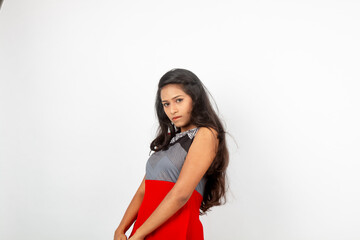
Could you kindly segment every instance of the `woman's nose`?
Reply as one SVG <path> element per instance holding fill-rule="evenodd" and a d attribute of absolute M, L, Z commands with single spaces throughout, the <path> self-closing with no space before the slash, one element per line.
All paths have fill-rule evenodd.
<path fill-rule="evenodd" d="M 176 105 L 175 107 L 173 103 L 171 106 L 170 113 L 171 111 L 171 115 L 172 114 L 176 113 L 177 111 Z"/>

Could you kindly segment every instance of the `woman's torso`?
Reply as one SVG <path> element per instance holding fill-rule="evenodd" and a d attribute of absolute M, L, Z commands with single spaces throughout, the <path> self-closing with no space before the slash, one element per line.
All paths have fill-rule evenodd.
<path fill-rule="evenodd" d="M 199 128 L 195 128 L 176 134 L 171 140 L 168 148 L 153 153 L 149 158 L 146 164 L 145 189 L 145 195 L 139 210 L 137 218 L 132 232 L 130 236 L 132 236 L 136 230 L 152 213 L 175 184 L 177 180 L 183 165 L 189 149 Z M 202 225 L 199 219 L 199 211 L 205 186 L 206 179 L 202 178 L 189 199 L 185 205 L 156 230 L 146 237 L 147 240 L 155 239 L 158 240 L 162 239 L 183 240 L 201 240 L 204 238 Z"/>

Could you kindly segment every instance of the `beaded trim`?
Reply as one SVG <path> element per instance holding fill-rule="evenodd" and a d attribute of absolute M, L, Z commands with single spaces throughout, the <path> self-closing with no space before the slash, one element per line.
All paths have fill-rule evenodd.
<path fill-rule="evenodd" d="M 186 133 L 191 140 L 195 135 L 198 130 L 197 126 L 196 128 L 190 129 L 186 131 L 178 133 L 176 133 L 176 135 L 171 139 L 170 144 L 174 143 L 175 142 L 180 138 L 186 135 Z"/>

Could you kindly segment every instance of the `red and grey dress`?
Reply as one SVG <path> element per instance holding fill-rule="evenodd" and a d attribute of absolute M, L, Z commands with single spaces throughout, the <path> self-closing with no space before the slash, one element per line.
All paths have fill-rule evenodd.
<path fill-rule="evenodd" d="M 189 149 L 199 128 L 194 128 L 183 132 L 177 133 L 171 140 L 168 148 L 153 153 L 149 158 L 146 165 L 145 188 L 145 194 L 141 205 L 138 212 L 137 218 L 130 236 L 131 237 L 135 232 L 145 221 L 157 207 L 174 185 L 177 180 L 183 165 Z M 202 178 L 189 199 L 186 204 L 164 223 L 145 238 L 147 240 L 204 240 L 203 228 L 199 218 L 200 204 L 201 206 L 206 179 Z"/>

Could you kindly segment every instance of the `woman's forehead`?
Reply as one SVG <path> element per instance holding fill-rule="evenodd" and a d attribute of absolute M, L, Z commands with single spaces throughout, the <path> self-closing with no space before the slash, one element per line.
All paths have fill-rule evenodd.
<path fill-rule="evenodd" d="M 187 95 L 183 90 L 181 85 L 179 84 L 168 84 L 161 89 L 160 96 L 162 100 L 168 100 L 173 98 L 178 95 Z"/>

